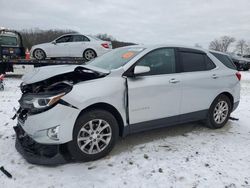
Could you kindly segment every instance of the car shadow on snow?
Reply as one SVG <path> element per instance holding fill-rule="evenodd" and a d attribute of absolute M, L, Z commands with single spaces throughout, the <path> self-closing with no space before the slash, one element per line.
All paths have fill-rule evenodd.
<path fill-rule="evenodd" d="M 180 124 L 162 128 L 146 131 L 129 135 L 127 137 L 119 139 L 115 147 L 112 151 L 110 155 L 113 156 L 117 155 L 136 146 L 153 142 L 154 141 L 166 140 L 171 137 L 187 137 L 191 135 L 196 135 L 202 137 L 205 133 L 209 136 L 219 135 L 227 133 L 229 133 L 233 126 L 238 126 L 233 121 L 229 121 L 223 128 L 217 129 L 210 129 L 206 127 L 203 123 L 199 122 L 195 122 L 183 124 Z"/>

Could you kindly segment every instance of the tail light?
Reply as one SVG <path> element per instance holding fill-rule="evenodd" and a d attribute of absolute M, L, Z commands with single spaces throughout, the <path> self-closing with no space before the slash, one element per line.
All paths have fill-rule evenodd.
<path fill-rule="evenodd" d="M 236 76 L 240 82 L 241 79 L 241 75 L 240 72 L 237 72 L 236 75 Z"/>
<path fill-rule="evenodd" d="M 109 44 L 107 43 L 102 43 L 101 45 L 105 48 L 109 48 Z"/>

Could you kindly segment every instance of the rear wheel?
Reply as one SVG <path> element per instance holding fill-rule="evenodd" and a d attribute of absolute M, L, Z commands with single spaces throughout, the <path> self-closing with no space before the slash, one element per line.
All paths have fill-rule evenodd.
<path fill-rule="evenodd" d="M 45 52 L 41 49 L 35 49 L 33 53 L 33 57 L 38 60 L 43 60 L 47 57 L 46 56 Z"/>
<path fill-rule="evenodd" d="M 215 129 L 223 127 L 227 122 L 231 113 L 232 105 L 229 98 L 225 95 L 221 95 L 217 97 L 212 104 L 209 110 L 208 117 L 206 121 L 207 127 Z"/>
<path fill-rule="evenodd" d="M 88 49 L 84 51 L 83 55 L 84 59 L 88 61 L 93 59 L 97 56 L 95 51 L 91 49 Z"/>
<path fill-rule="evenodd" d="M 0 80 L 0 91 L 3 91 L 4 90 L 4 86 L 2 82 Z"/>
<path fill-rule="evenodd" d="M 248 68 L 243 68 L 244 71 L 248 71 L 250 69 Z"/>
<path fill-rule="evenodd" d="M 68 149 L 73 159 L 80 161 L 90 161 L 98 159 L 103 157 L 107 155 L 111 151 L 114 146 L 119 134 L 118 124 L 114 116 L 110 113 L 106 111 L 102 110 L 92 110 L 82 114 L 77 120 L 73 132 L 73 139 L 68 145 Z"/>

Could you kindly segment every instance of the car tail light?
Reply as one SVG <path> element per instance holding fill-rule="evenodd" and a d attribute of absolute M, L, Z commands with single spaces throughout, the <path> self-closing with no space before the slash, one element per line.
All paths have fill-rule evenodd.
<path fill-rule="evenodd" d="M 236 75 L 239 81 L 241 80 L 241 76 L 240 72 L 237 72 Z"/>
<path fill-rule="evenodd" d="M 101 45 L 105 48 L 109 48 L 109 44 L 107 43 L 102 43 Z"/>

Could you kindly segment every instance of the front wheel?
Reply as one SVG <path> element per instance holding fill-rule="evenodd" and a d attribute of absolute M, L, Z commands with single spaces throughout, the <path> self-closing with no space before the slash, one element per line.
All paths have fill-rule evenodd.
<path fill-rule="evenodd" d="M 73 159 L 80 161 L 92 161 L 101 158 L 105 156 L 112 150 L 119 135 L 118 124 L 114 116 L 110 113 L 106 111 L 102 110 L 92 110 L 82 114 L 77 120 L 73 132 L 73 139 L 68 145 L 68 149 Z"/>
<path fill-rule="evenodd" d="M 46 56 L 45 52 L 41 49 L 35 49 L 33 53 L 33 57 L 38 60 L 43 60 L 47 57 Z"/>
<path fill-rule="evenodd" d="M 227 122 L 231 113 L 232 105 L 229 99 L 226 95 L 220 95 L 215 99 L 210 108 L 208 113 L 208 117 L 206 121 L 207 127 L 215 129 L 223 127 Z"/>

